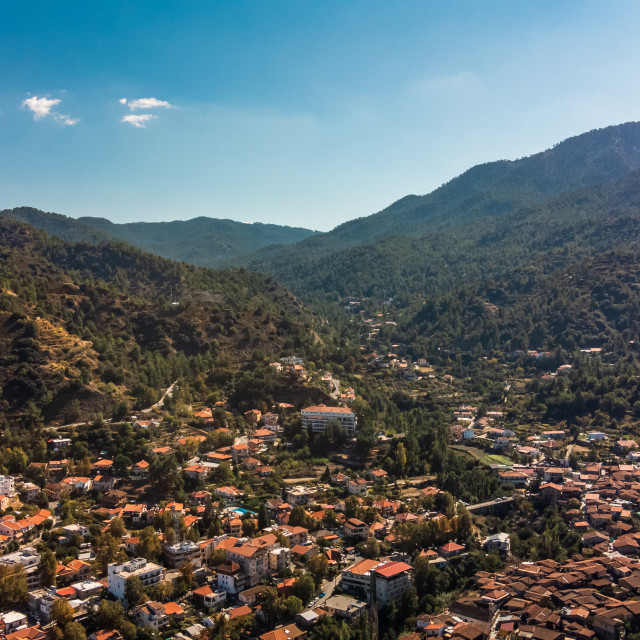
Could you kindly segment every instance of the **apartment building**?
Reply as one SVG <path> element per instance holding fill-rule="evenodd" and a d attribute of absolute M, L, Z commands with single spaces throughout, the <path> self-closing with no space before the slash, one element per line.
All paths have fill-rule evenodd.
<path fill-rule="evenodd" d="M 0 557 L 0 564 L 12 567 L 21 564 L 25 569 L 27 581 L 27 587 L 29 591 L 36 589 L 40 586 L 40 577 L 39 573 L 40 555 L 34 547 L 25 547 L 15 552 L 6 554 Z"/>
<path fill-rule="evenodd" d="M 10 476 L 0 475 L 0 495 L 6 496 L 10 498 L 15 496 L 15 482 L 14 478 Z"/>
<path fill-rule="evenodd" d="M 227 550 L 227 561 L 235 562 L 241 567 L 247 578 L 247 587 L 255 586 L 269 570 L 268 554 L 266 550 L 250 544 L 241 544 Z"/>
<path fill-rule="evenodd" d="M 128 562 L 124 563 L 113 563 L 108 565 L 108 592 L 121 602 L 124 602 L 126 580 L 131 577 L 137 576 L 145 587 L 159 583 L 163 579 L 164 571 L 163 567 L 157 564 L 150 562 L 143 558 L 135 558 Z"/>
<path fill-rule="evenodd" d="M 169 545 L 165 545 L 164 551 L 167 564 L 169 567 L 176 568 L 182 566 L 185 562 L 190 561 L 194 567 L 199 568 L 202 563 L 200 545 L 189 540 Z"/>
<path fill-rule="evenodd" d="M 355 435 L 357 424 L 356 414 L 351 409 L 344 407 L 330 407 L 323 405 L 316 405 L 302 410 L 302 428 L 313 433 L 325 433 L 328 425 L 331 423 L 336 423 L 342 426 L 346 430 L 349 435 Z"/>

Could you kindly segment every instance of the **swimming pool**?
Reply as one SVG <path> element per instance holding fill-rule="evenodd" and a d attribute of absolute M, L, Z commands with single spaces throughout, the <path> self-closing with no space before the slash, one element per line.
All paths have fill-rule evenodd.
<path fill-rule="evenodd" d="M 246 514 L 252 515 L 256 515 L 256 512 L 240 507 L 235 507 L 234 506 L 233 511 L 240 513 L 242 515 L 248 515 Z"/>

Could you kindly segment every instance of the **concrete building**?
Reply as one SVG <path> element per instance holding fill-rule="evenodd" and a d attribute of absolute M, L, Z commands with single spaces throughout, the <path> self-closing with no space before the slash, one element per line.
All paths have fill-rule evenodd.
<path fill-rule="evenodd" d="M 0 478 L 0 495 L 4 495 L 10 498 L 15 496 L 16 493 L 15 488 L 15 481 L 13 477 L 9 476 L 1 475 Z"/>
<path fill-rule="evenodd" d="M 285 499 L 287 503 L 293 506 L 310 504 L 315 500 L 315 490 L 308 487 L 300 486 L 294 486 L 286 488 Z"/>
<path fill-rule="evenodd" d="M 199 568 L 202 563 L 200 545 L 191 541 L 185 541 L 169 545 L 165 545 L 164 551 L 168 567 L 176 568 L 182 566 L 185 562 L 190 561 L 195 568 Z"/>
<path fill-rule="evenodd" d="M 357 421 L 355 413 L 351 409 L 344 407 L 328 407 L 324 405 L 316 405 L 302 410 L 302 428 L 313 433 L 325 433 L 328 425 L 331 423 L 336 423 L 342 426 L 346 430 L 349 435 L 355 435 L 357 427 Z"/>
<path fill-rule="evenodd" d="M 135 558 L 128 562 L 119 564 L 113 563 L 108 565 L 108 592 L 121 602 L 124 602 L 126 580 L 130 577 L 137 576 L 145 587 L 157 584 L 163 579 L 164 571 L 163 567 L 154 563 L 150 562 L 143 558 Z"/>
<path fill-rule="evenodd" d="M 218 588 L 229 594 L 234 595 L 245 589 L 246 581 L 246 576 L 241 566 L 236 562 L 226 562 L 218 566 L 217 571 L 217 576 Z"/>
<path fill-rule="evenodd" d="M 508 533 L 498 533 L 484 538 L 483 547 L 486 552 L 489 553 L 495 550 L 499 552 L 501 556 L 506 557 L 510 556 L 510 537 Z"/>
<path fill-rule="evenodd" d="M 247 578 L 247 587 L 255 586 L 269 571 L 269 567 L 268 554 L 266 550 L 249 544 L 241 544 L 227 550 L 227 559 L 238 564 L 242 569 Z"/>
<path fill-rule="evenodd" d="M 40 577 L 39 573 L 40 555 L 34 547 L 25 547 L 12 553 L 6 554 L 0 557 L 0 563 L 12 567 L 21 564 L 25 569 L 27 580 L 27 587 L 29 591 L 36 589 L 40 586 Z"/>
<path fill-rule="evenodd" d="M 365 559 L 346 569 L 342 575 L 342 587 L 345 592 L 364 598 L 368 602 L 372 602 L 372 587 L 375 587 L 375 598 L 377 607 L 381 608 L 389 601 L 398 600 L 411 584 L 411 577 L 412 567 L 406 563 L 393 561 L 385 562 Z"/>

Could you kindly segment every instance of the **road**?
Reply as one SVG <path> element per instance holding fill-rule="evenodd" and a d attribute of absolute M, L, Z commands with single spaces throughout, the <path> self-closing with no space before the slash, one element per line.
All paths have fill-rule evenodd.
<path fill-rule="evenodd" d="M 470 505 L 467 506 L 467 510 L 471 513 L 478 512 L 485 510 L 490 509 L 495 506 L 510 505 L 515 502 L 513 497 L 506 497 L 501 499 L 497 499 L 492 501 Z"/>
<path fill-rule="evenodd" d="M 178 381 L 176 380 L 169 386 L 163 395 L 160 400 L 153 405 L 143 410 L 140 412 L 146 414 L 163 407 L 165 399 L 168 397 L 172 397 L 174 389 Z"/>

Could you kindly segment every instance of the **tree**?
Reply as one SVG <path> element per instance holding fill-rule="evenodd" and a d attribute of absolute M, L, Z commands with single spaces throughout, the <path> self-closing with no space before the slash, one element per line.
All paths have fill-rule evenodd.
<path fill-rule="evenodd" d="M 105 533 L 98 538 L 96 545 L 96 564 L 100 571 L 106 571 L 108 564 L 113 563 L 117 559 L 123 555 L 120 550 L 118 540 L 108 533 Z"/>
<path fill-rule="evenodd" d="M 194 569 L 192 563 L 189 561 L 185 561 L 181 566 L 179 570 L 180 576 L 175 583 L 175 590 L 178 595 L 184 595 L 192 588 L 194 581 Z"/>
<path fill-rule="evenodd" d="M 306 566 L 308 571 L 313 578 L 316 585 L 320 586 L 328 571 L 328 559 L 324 552 L 311 557 Z"/>
<path fill-rule="evenodd" d="M 258 529 L 262 531 L 263 530 L 271 525 L 270 517 L 265 503 L 263 501 L 260 505 L 258 512 Z"/>
<path fill-rule="evenodd" d="M 144 528 L 140 534 L 139 542 L 137 546 L 137 555 L 151 561 L 156 561 L 162 552 L 162 544 L 152 525 Z"/>
<path fill-rule="evenodd" d="M 275 587 L 267 587 L 261 594 L 261 608 L 268 626 L 274 626 L 283 616 L 283 603 L 282 598 L 279 598 Z"/>
<path fill-rule="evenodd" d="M 126 531 L 125 526 L 123 521 L 121 517 L 117 517 L 110 520 L 109 530 L 110 534 L 115 538 L 121 539 L 125 532 Z"/>
<path fill-rule="evenodd" d="M 0 601 L 5 606 L 14 606 L 23 602 L 26 597 L 28 592 L 26 572 L 22 564 L 11 566 L 0 563 Z"/>
<path fill-rule="evenodd" d="M 96 624 L 98 628 L 105 629 L 119 629 L 121 624 L 124 620 L 124 612 L 123 608 L 119 602 L 108 600 L 101 600 L 96 617 Z"/>
<path fill-rule="evenodd" d="M 164 581 L 157 583 L 150 588 L 150 593 L 151 599 L 162 602 L 168 601 L 174 591 L 173 586 L 170 582 Z"/>
<path fill-rule="evenodd" d="M 214 568 L 218 566 L 226 561 L 226 551 L 223 549 L 214 550 L 208 559 L 207 563 L 209 567 Z"/>
<path fill-rule="evenodd" d="M 64 629 L 68 623 L 73 622 L 74 613 L 73 609 L 67 599 L 62 598 L 55 601 L 51 608 L 51 619 L 60 629 Z"/>
<path fill-rule="evenodd" d="M 55 586 L 55 582 L 57 569 L 57 560 L 55 554 L 50 550 L 48 549 L 41 555 L 39 567 L 40 580 L 42 587 Z"/>
<path fill-rule="evenodd" d="M 125 600 L 129 608 L 131 608 L 146 601 L 147 595 L 142 582 L 139 577 L 134 575 L 127 578 L 125 585 Z"/>
<path fill-rule="evenodd" d="M 64 640 L 86 640 L 86 633 L 84 627 L 80 623 L 76 622 L 69 622 L 64 629 Z"/>
<path fill-rule="evenodd" d="M 245 518 L 242 523 L 242 532 L 244 536 L 249 538 L 253 536 L 257 533 L 258 529 L 255 518 Z"/>
<path fill-rule="evenodd" d="M 304 575 L 297 579 L 293 586 L 293 595 L 300 599 L 305 606 L 312 598 L 316 589 L 313 579 L 308 575 Z"/>
<path fill-rule="evenodd" d="M 397 447 L 396 452 L 396 473 L 398 477 L 404 477 L 407 459 L 406 449 L 404 443 L 400 442 Z"/>
<path fill-rule="evenodd" d="M 303 610 L 304 606 L 301 600 L 297 597 L 292 595 L 285 599 L 283 604 L 284 606 L 285 614 L 287 618 L 292 618 Z"/>

